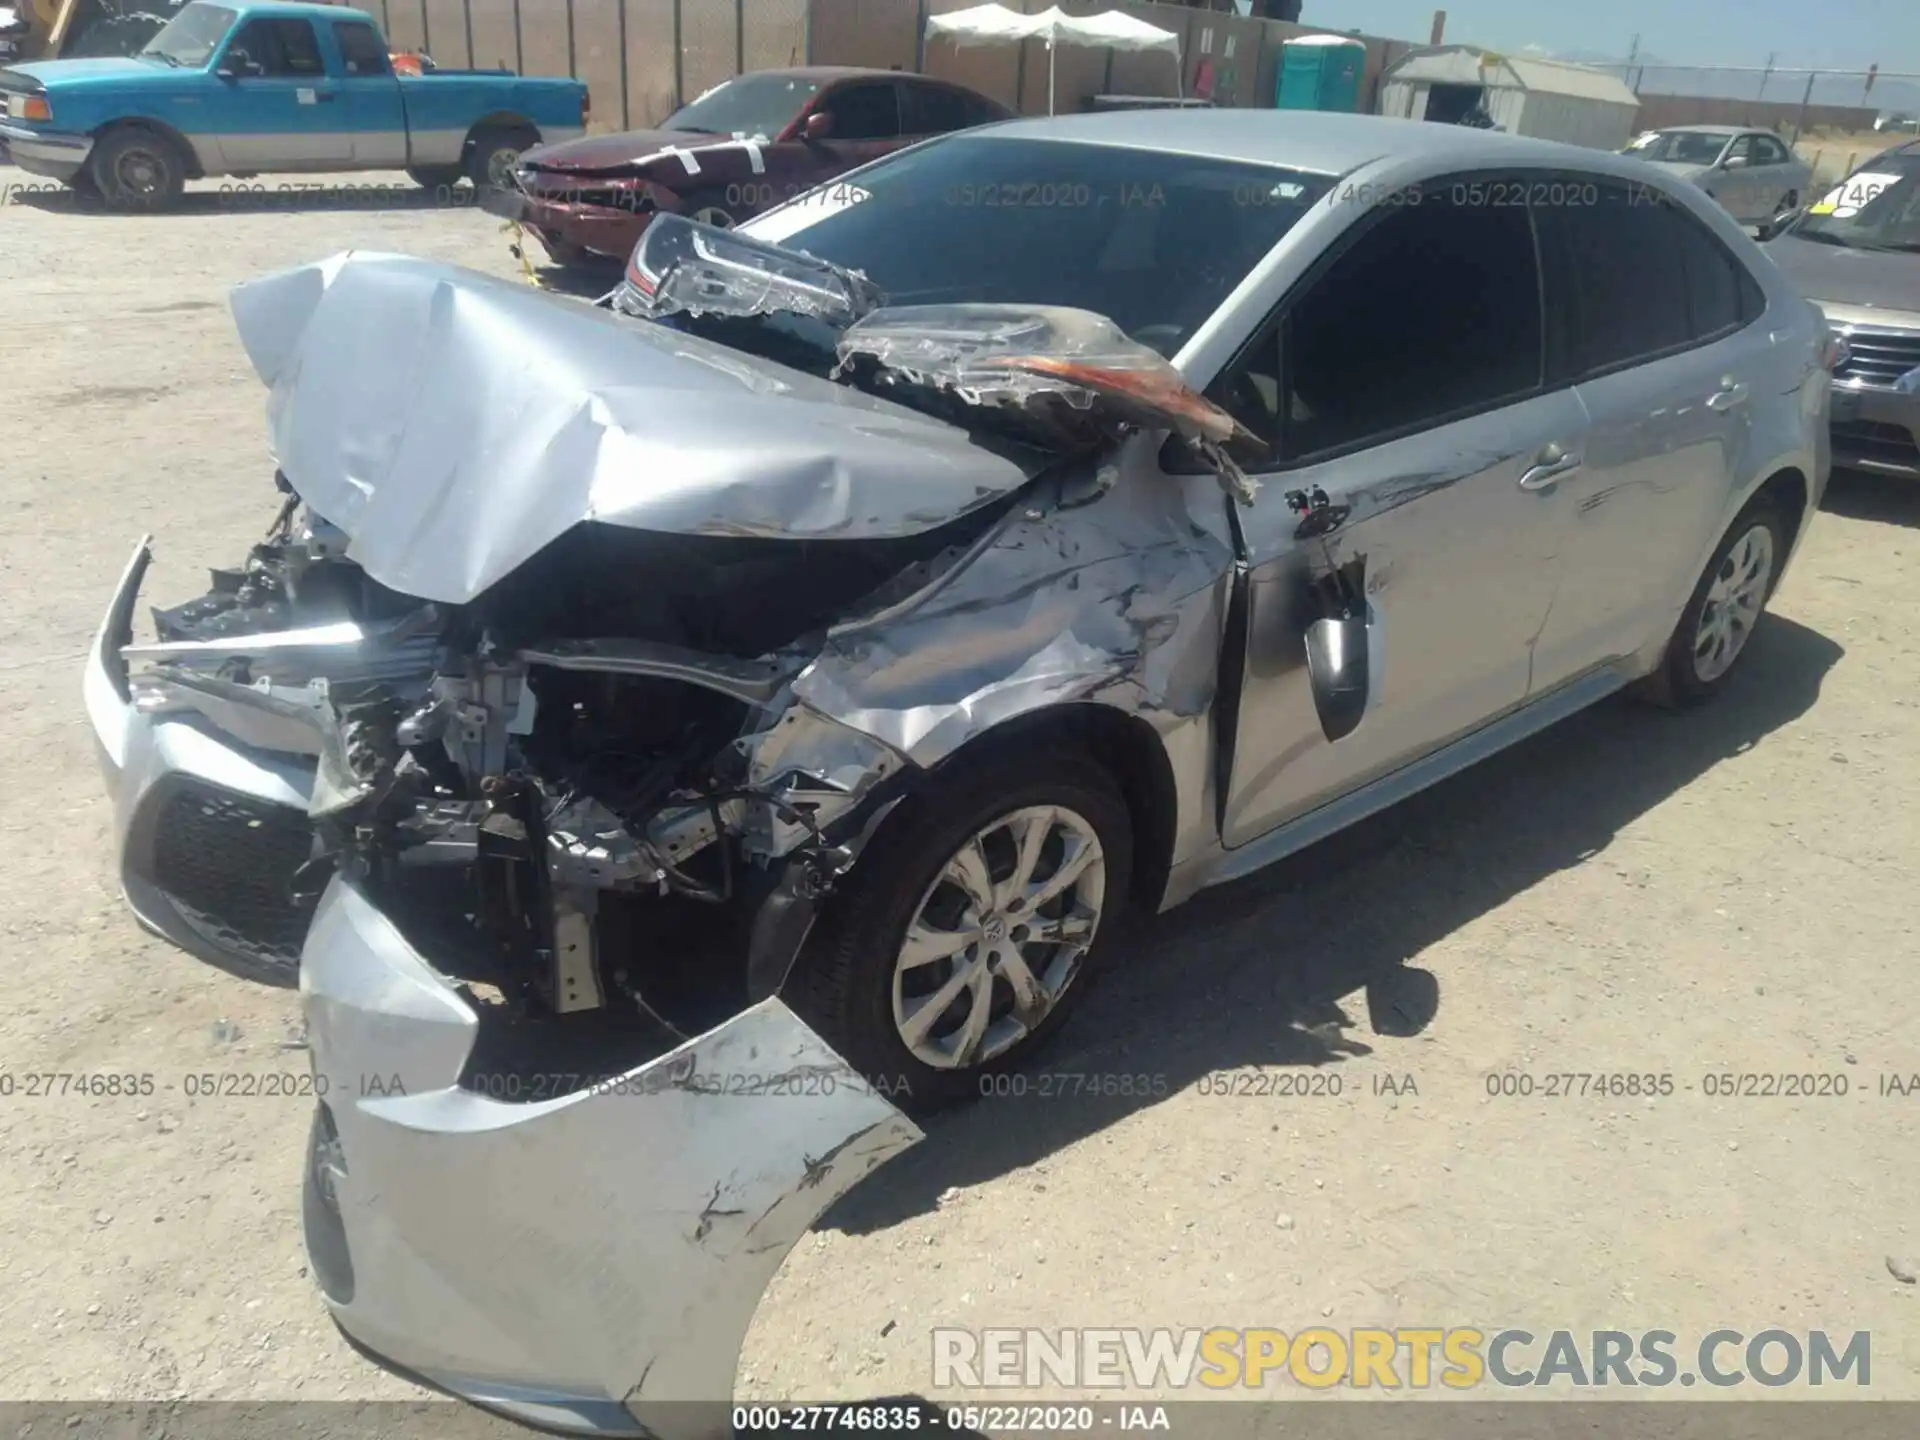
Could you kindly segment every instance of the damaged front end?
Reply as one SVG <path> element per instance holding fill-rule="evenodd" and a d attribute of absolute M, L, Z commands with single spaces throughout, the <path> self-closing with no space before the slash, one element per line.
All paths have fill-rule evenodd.
<path fill-rule="evenodd" d="M 759 1295 L 787 1250 L 831 1200 L 920 1136 L 880 1077 L 860 1076 L 781 997 L 816 919 L 892 811 L 930 769 L 993 727 L 1055 704 L 1122 711 L 1195 774 L 1205 766 L 1230 545 L 1175 480 L 1118 486 L 1158 449 L 1119 443 L 1157 427 L 1184 436 L 1234 494 L 1233 423 L 1097 315 L 1025 306 L 892 310 L 861 276 L 695 226 L 652 227 L 650 272 L 649 323 L 401 257 L 345 256 L 242 287 L 233 300 L 244 345 L 266 384 L 283 507 L 262 543 L 196 601 L 153 612 L 154 640 L 134 643 L 133 619 L 150 556 L 143 541 L 122 578 L 86 668 L 85 698 L 116 802 L 122 884 L 143 923 L 205 959 L 303 990 L 318 1096 L 303 1209 L 312 1268 L 342 1329 L 382 1359 L 469 1399 L 564 1429 L 702 1435 L 723 1430 L 735 1360 Z M 789 363 L 672 323 L 702 313 L 755 327 L 764 316 L 826 326 L 831 342 L 794 330 Z M 1204 836 L 1196 785 L 1164 816 L 1170 835 Z"/>
<path fill-rule="evenodd" d="M 854 861 L 910 765 L 901 755 L 793 698 L 798 652 L 749 658 L 635 637 L 668 622 L 637 592 L 624 609 L 606 590 L 612 552 L 637 571 L 670 569 L 660 538 L 585 530 L 536 560 L 526 575 L 469 605 L 426 604 L 387 590 L 342 554 L 339 532 L 291 506 L 272 534 L 198 601 L 154 612 L 156 642 L 128 643 L 148 546 L 136 551 L 96 645 L 86 692 L 132 844 L 122 848 L 127 890 L 143 920 L 198 953 L 264 979 L 300 977 L 318 1093 L 304 1214 L 314 1273 L 343 1329 L 378 1358 L 453 1392 L 541 1424 L 600 1432 L 719 1433 L 738 1351 L 760 1294 L 785 1253 L 830 1200 L 920 1136 L 886 1092 L 859 1076 L 775 996 L 823 898 Z M 763 542 L 691 542 L 718 585 L 770 596 L 797 588 L 802 576 Z M 745 648 L 811 619 L 804 601 L 729 610 L 715 598 L 689 630 Z M 629 634 L 586 634 L 586 620 L 611 613 Z"/>

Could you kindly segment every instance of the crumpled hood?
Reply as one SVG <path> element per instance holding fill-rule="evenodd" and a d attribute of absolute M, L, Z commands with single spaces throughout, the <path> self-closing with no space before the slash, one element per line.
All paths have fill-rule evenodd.
<path fill-rule="evenodd" d="M 243 347 L 270 390 L 269 419 L 274 457 L 302 500 L 350 537 L 348 555 L 384 586 L 443 604 L 470 601 L 573 526 L 588 520 L 664 533 L 827 540 L 898 537 L 931 530 L 1025 484 L 1034 471 L 975 443 L 964 430 L 880 399 L 707 341 L 449 265 L 400 256 L 350 252 L 237 287 L 231 299 Z"/>
<path fill-rule="evenodd" d="M 688 131 L 644 130 L 605 135 L 588 135 L 531 150 L 522 155 L 522 164 L 539 169 L 585 174 L 609 171 L 644 172 L 648 178 L 672 187 L 694 178 L 705 179 L 702 154 L 709 151 L 731 152 L 741 163 L 726 168 L 746 171 L 751 162 L 747 142 L 733 137 Z M 770 142 L 763 139 L 752 143 L 763 145 Z"/>
<path fill-rule="evenodd" d="M 1788 233 L 1775 237 L 1763 249 L 1802 294 L 1813 301 L 1909 312 L 1920 311 L 1920 254 L 1848 248 L 1805 240 Z"/>

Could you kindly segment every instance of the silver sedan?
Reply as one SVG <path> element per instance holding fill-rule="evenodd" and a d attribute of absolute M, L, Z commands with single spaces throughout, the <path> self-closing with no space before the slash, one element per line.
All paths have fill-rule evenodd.
<path fill-rule="evenodd" d="M 1129 921 L 1271 863 L 1623 689 L 1685 707 L 1727 688 L 1826 485 L 1830 346 L 1824 323 L 1717 205 L 1630 159 L 1489 133 L 1354 116 L 1221 110 L 1025 120 L 920 144 L 729 232 L 660 217 L 599 310 L 428 260 L 350 254 L 242 287 L 233 300 L 244 346 L 267 388 L 280 513 L 268 539 L 201 598 L 156 612 L 156 640 L 131 643 L 147 548 L 136 551 L 87 666 L 85 697 L 118 802 L 121 877 L 142 920 L 207 959 L 302 986 L 318 1095 L 304 1209 L 311 1266 L 334 1318 L 366 1351 L 478 1402 L 569 1429 L 725 1434 L 736 1357 L 763 1286 L 820 1210 L 921 1135 L 902 1111 L 981 1092 L 1068 1020 Z"/>
<path fill-rule="evenodd" d="M 1738 222 L 1767 231 L 1793 214 L 1807 200 L 1812 181 L 1812 168 L 1770 130 L 1697 125 L 1649 131 L 1637 136 L 1624 152 L 1691 181 L 1719 201 Z"/>

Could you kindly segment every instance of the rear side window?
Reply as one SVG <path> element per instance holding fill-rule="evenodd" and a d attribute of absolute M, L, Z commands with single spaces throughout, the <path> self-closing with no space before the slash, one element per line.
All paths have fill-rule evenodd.
<path fill-rule="evenodd" d="M 1703 343 L 1730 334 L 1756 318 L 1764 308 L 1764 296 L 1750 273 L 1707 228 L 1691 216 L 1674 211 L 1689 302 L 1690 339 Z"/>
<path fill-rule="evenodd" d="M 1282 455 L 1290 461 L 1381 439 L 1516 399 L 1542 384 L 1542 312 L 1535 248 L 1526 206 L 1473 202 L 1482 187 L 1446 184 L 1425 192 L 1420 203 L 1398 206 L 1375 220 L 1307 286 L 1285 314 L 1281 344 Z M 1261 388 L 1252 376 L 1236 408 L 1251 409 Z"/>
<path fill-rule="evenodd" d="M 389 72 L 390 64 L 386 47 L 373 27 L 363 22 L 335 22 L 333 28 L 346 72 L 357 75 L 381 75 Z"/>
<path fill-rule="evenodd" d="M 1551 342 L 1554 379 L 1577 380 L 1685 346 L 1692 339 L 1686 267 L 1683 261 L 1681 219 L 1672 203 L 1650 187 L 1585 177 L 1578 188 L 1587 203 L 1541 206 L 1534 211 L 1548 261 L 1548 312 L 1563 318 Z"/>

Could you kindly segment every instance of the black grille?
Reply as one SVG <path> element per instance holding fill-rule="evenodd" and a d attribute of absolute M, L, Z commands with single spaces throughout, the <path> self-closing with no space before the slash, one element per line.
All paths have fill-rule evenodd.
<path fill-rule="evenodd" d="M 1885 422 L 1858 420 L 1835 422 L 1830 429 L 1836 448 L 1852 456 L 1903 465 L 1920 463 L 1920 450 L 1911 431 L 1905 427 Z"/>
<path fill-rule="evenodd" d="M 295 873 L 312 855 L 312 834 L 306 814 L 287 807 L 251 800 L 200 782 L 187 781 L 163 800 L 154 830 L 154 881 L 189 924 L 214 946 L 272 968 L 294 973 L 316 901 L 296 901 L 291 890 Z"/>
<path fill-rule="evenodd" d="M 1920 367 L 1920 332 L 1883 331 L 1850 329 L 1844 332 L 1851 354 L 1849 359 L 1835 371 L 1836 379 L 1880 387 L 1890 387 L 1907 372 Z"/>

